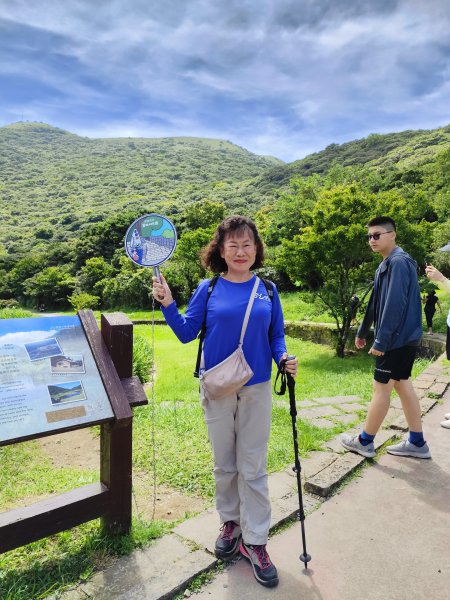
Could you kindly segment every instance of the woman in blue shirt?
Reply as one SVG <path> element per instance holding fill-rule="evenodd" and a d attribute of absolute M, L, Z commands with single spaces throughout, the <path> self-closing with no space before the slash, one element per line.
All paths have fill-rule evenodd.
<path fill-rule="evenodd" d="M 209 397 L 201 389 L 201 401 L 214 456 L 214 472 L 216 488 L 216 505 L 222 525 L 215 547 L 216 557 L 230 560 L 238 551 L 250 561 L 256 579 L 267 588 L 278 584 L 277 570 L 271 561 L 266 549 L 271 513 L 267 481 L 267 448 L 270 431 L 272 398 L 270 377 L 273 358 L 277 365 L 287 357 L 282 309 L 275 285 L 271 301 L 264 283 L 260 280 L 244 338 L 243 352 L 253 372 L 253 377 L 239 391 L 220 399 Z M 223 361 L 237 348 L 244 316 L 256 279 L 250 269 L 262 266 L 264 259 L 264 248 L 255 225 L 248 217 L 231 216 L 221 223 L 203 254 L 203 261 L 206 268 L 220 275 L 208 300 L 209 280 L 202 281 L 194 292 L 184 316 L 179 313 L 166 280 L 162 275 L 159 283 L 154 277 L 153 294 L 161 303 L 165 319 L 180 340 L 186 343 L 196 338 L 206 318 L 206 330 L 203 349 L 205 370 L 209 369 Z M 297 359 L 286 362 L 285 370 L 295 376 L 297 368 Z"/>

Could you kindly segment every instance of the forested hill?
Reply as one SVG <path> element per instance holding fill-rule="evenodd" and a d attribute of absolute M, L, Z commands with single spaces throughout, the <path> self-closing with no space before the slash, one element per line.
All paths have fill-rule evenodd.
<path fill-rule="evenodd" d="M 277 165 L 269 169 L 253 180 L 252 185 L 255 190 L 263 194 L 269 193 L 275 188 L 287 186 L 292 176 L 297 175 L 304 177 L 317 173 L 322 175 L 327 172 L 333 163 L 338 163 L 344 166 L 362 165 L 379 170 L 395 170 L 404 171 L 420 167 L 428 163 L 433 162 L 437 154 L 450 147 L 450 125 L 433 130 L 410 130 L 397 133 L 382 134 L 372 134 L 365 138 L 342 144 L 331 144 L 322 151 L 309 155 L 303 159 L 287 164 Z"/>
<path fill-rule="evenodd" d="M 228 141 L 188 137 L 151 139 L 143 138 L 93 139 L 82 137 L 42 123 L 22 122 L 0 128 L 0 199 L 2 218 L 0 224 L 0 242 L 30 228 L 61 227 L 75 231 L 86 222 L 98 220 L 120 209 L 155 210 L 173 203 L 180 205 L 207 197 L 213 188 L 219 186 L 228 187 L 237 182 L 253 178 L 268 168 L 283 163 L 279 159 L 256 155 Z"/>
<path fill-rule="evenodd" d="M 236 212 L 253 215 L 263 206 L 272 204 L 279 191 L 288 187 L 292 175 L 306 177 L 314 173 L 325 174 L 335 162 L 344 166 L 362 165 L 381 174 L 386 179 L 413 182 L 416 176 L 420 181 L 422 169 L 432 168 L 437 155 L 450 146 L 450 126 L 432 130 L 407 131 L 382 135 L 372 134 L 366 138 L 338 145 L 334 144 L 301 160 L 286 164 L 276 158 L 256 155 L 227 141 L 198 138 L 136 138 L 92 139 L 78 136 L 46 124 L 22 122 L 0 128 L 0 240 L 11 254 L 32 244 L 42 245 L 48 240 L 56 242 L 70 239 L 94 223 L 123 211 L 133 211 L 139 214 L 152 211 L 177 216 L 192 202 L 207 199 L 224 203 L 227 213 Z"/>

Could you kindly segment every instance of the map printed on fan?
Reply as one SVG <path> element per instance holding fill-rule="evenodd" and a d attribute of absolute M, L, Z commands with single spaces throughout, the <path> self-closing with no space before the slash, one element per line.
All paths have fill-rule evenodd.
<path fill-rule="evenodd" d="M 141 217 L 134 221 L 128 229 L 125 238 L 125 249 L 127 254 L 132 261 L 141 266 L 148 267 L 154 267 L 161 264 L 169 259 L 172 255 L 176 247 L 177 237 L 176 229 L 170 220 L 158 214 L 149 214 Z"/>

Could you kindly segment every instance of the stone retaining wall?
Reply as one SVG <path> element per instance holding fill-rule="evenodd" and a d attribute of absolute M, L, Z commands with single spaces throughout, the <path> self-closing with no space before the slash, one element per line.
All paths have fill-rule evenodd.
<path fill-rule="evenodd" d="M 285 321 L 285 333 L 293 337 L 316 343 L 335 347 L 337 335 L 336 326 L 332 324 L 297 321 Z M 424 333 L 419 350 L 419 356 L 427 358 L 435 358 L 441 355 L 445 350 L 445 336 L 442 334 L 428 334 Z M 352 332 L 346 346 L 347 350 L 355 350 L 354 343 L 354 339 L 356 332 L 356 328 L 352 328 Z M 133 324 L 143 324 L 152 325 L 152 320 L 133 320 Z M 155 325 L 166 325 L 165 320 L 155 319 Z M 368 335 L 368 344 L 373 340 L 373 331 Z"/>
<path fill-rule="evenodd" d="M 287 321 L 285 324 L 285 332 L 292 337 L 294 337 L 320 344 L 335 346 L 337 335 L 337 330 L 335 325 L 326 323 L 296 322 Z M 445 336 L 442 334 L 428 334 L 424 333 L 419 350 L 419 356 L 427 358 L 435 358 L 441 355 L 445 350 Z M 355 350 L 354 343 L 354 339 L 356 332 L 356 328 L 352 328 L 352 332 L 346 346 L 347 350 Z M 367 343 L 371 343 L 373 339 L 373 332 L 370 332 Z"/>

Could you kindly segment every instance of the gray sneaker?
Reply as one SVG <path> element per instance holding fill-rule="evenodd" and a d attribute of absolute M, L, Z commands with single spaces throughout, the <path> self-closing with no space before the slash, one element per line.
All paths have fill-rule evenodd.
<path fill-rule="evenodd" d="M 352 436 L 348 434 L 343 434 L 340 439 L 342 445 L 345 449 L 359 454 L 367 458 L 373 458 L 376 454 L 373 442 L 371 442 L 364 446 L 359 440 L 359 434 Z"/>
<path fill-rule="evenodd" d="M 398 444 L 389 446 L 386 449 L 389 454 L 400 456 L 407 456 L 425 459 L 431 458 L 431 454 L 427 442 L 421 447 L 415 445 L 407 440 L 404 440 Z"/>

